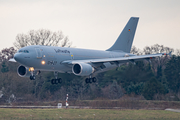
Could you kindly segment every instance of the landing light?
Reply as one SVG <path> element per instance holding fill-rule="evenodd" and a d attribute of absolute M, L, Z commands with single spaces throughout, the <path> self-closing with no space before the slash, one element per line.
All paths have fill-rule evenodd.
<path fill-rule="evenodd" d="M 44 59 L 42 62 L 41 60 L 41 64 L 44 65 L 45 63 Z"/>
<path fill-rule="evenodd" d="M 34 69 L 35 68 L 31 67 L 30 66 L 29 71 L 34 71 Z"/>

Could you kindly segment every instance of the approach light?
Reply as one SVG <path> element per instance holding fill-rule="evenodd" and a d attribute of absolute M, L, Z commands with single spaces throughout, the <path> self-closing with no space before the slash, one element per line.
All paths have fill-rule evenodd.
<path fill-rule="evenodd" d="M 45 63 L 44 59 L 42 62 L 41 60 L 41 64 L 44 65 Z"/>

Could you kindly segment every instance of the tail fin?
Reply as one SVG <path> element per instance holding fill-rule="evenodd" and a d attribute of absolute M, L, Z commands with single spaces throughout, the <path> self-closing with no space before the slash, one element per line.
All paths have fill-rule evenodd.
<path fill-rule="evenodd" d="M 135 33 L 139 18 L 137 17 L 131 17 L 121 33 L 116 41 L 112 47 L 107 50 L 108 51 L 123 51 L 129 53 L 130 53 L 130 52 L 132 45 Z"/>

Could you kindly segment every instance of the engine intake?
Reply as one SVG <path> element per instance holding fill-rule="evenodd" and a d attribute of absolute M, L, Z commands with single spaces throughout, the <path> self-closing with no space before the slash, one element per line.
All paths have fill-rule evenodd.
<path fill-rule="evenodd" d="M 77 63 L 75 64 L 74 64 L 72 68 L 72 72 L 76 75 L 81 76 L 88 76 L 94 72 L 94 68 L 89 64 L 83 63 Z"/>
<path fill-rule="evenodd" d="M 17 68 L 17 72 L 20 77 L 29 77 L 31 75 L 29 71 L 28 72 L 28 68 L 24 67 L 26 66 L 21 65 Z"/>

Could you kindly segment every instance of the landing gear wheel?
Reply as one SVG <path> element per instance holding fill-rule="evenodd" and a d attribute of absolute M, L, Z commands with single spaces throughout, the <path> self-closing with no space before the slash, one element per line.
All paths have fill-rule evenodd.
<path fill-rule="evenodd" d="M 56 79 L 52 79 L 51 82 L 51 84 L 58 84 L 58 80 Z"/>
<path fill-rule="evenodd" d="M 54 79 L 52 79 L 51 82 L 51 84 L 55 84 L 54 81 Z"/>
<path fill-rule="evenodd" d="M 58 79 L 53 79 L 51 80 L 51 84 L 58 84 L 62 83 L 62 79 L 60 78 Z"/>
<path fill-rule="evenodd" d="M 92 79 L 90 78 L 86 78 L 85 81 L 87 84 L 90 83 L 92 83 Z"/>
<path fill-rule="evenodd" d="M 92 78 L 89 78 L 89 83 L 92 83 Z"/>
<path fill-rule="evenodd" d="M 85 81 L 88 85 L 89 82 L 89 78 L 86 78 Z"/>
<path fill-rule="evenodd" d="M 96 83 L 97 80 L 94 76 L 92 79 L 92 82 Z"/>
<path fill-rule="evenodd" d="M 58 79 L 53 80 L 55 81 L 55 84 L 58 84 Z"/>
<path fill-rule="evenodd" d="M 35 80 L 35 76 L 33 75 L 31 75 L 30 78 L 30 80 Z"/>
<path fill-rule="evenodd" d="M 56 80 L 58 80 L 58 83 L 62 83 L 62 79 L 60 78 Z"/>
<path fill-rule="evenodd" d="M 90 83 L 96 83 L 97 79 L 94 77 L 92 78 L 86 78 L 85 81 L 87 84 Z"/>

